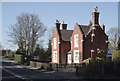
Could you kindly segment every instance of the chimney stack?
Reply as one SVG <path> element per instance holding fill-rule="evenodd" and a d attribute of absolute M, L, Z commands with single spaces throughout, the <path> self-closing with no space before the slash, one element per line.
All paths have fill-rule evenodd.
<path fill-rule="evenodd" d="M 92 12 L 93 24 L 94 25 L 99 25 L 99 14 L 97 5 L 95 9 L 94 7 L 94 12 Z"/>
<path fill-rule="evenodd" d="M 60 30 L 60 24 L 58 20 L 56 20 L 55 27 L 57 27 L 58 30 Z"/>
<path fill-rule="evenodd" d="M 105 25 L 103 23 L 101 27 L 104 32 L 105 30 Z"/>
<path fill-rule="evenodd" d="M 66 23 L 65 25 L 63 20 L 62 29 L 67 30 L 67 25 Z"/>

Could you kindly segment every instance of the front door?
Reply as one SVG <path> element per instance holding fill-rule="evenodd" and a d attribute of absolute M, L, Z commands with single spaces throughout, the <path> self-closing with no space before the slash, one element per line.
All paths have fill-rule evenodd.
<path fill-rule="evenodd" d="M 68 64 L 71 64 L 71 54 L 68 54 Z"/>

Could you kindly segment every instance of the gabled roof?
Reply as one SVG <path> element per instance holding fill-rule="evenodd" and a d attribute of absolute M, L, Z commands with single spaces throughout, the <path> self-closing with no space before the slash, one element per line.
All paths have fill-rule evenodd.
<path fill-rule="evenodd" d="M 60 30 L 60 35 L 62 40 L 65 41 L 70 41 L 70 37 L 72 36 L 73 30 L 66 30 L 62 29 L 64 30 Z"/>
<path fill-rule="evenodd" d="M 91 27 L 87 25 L 79 25 L 80 28 L 84 35 L 88 35 L 87 34 L 89 31 Z"/>

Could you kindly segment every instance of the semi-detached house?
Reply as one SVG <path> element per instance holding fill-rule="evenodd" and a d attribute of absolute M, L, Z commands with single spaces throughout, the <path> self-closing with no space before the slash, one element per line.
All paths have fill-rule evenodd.
<path fill-rule="evenodd" d="M 77 22 L 75 25 L 74 30 L 67 30 L 67 24 L 63 23 L 62 24 L 62 28 L 60 29 L 61 22 L 60 24 L 58 20 L 56 20 L 56 21 L 54 30 L 51 43 L 52 47 L 52 56 L 51 54 L 52 59 L 52 63 L 57 63 L 57 64 L 61 63 L 65 63 L 72 64 L 77 63 L 79 64 L 83 62 L 83 60 L 89 58 L 89 57 L 94 58 L 98 56 L 98 51 L 101 50 L 107 50 L 108 48 L 108 37 L 105 33 L 105 26 L 104 24 L 100 26 L 99 23 L 99 14 L 97 6 L 95 9 L 94 7 L 94 12 L 92 12 L 92 16 L 93 20 L 92 26 L 84 25 L 79 25 Z"/>

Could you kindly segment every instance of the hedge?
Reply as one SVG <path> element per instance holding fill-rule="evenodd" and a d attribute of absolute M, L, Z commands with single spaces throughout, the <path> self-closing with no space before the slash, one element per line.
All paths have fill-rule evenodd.
<path fill-rule="evenodd" d="M 120 58 L 120 50 L 116 50 L 118 51 L 113 51 L 112 54 L 112 60 L 119 60 Z"/>
<path fill-rule="evenodd" d="M 25 55 L 19 54 L 15 54 L 14 57 L 16 62 L 23 64 L 24 64 L 24 63 L 25 59 L 24 61 Z"/>

